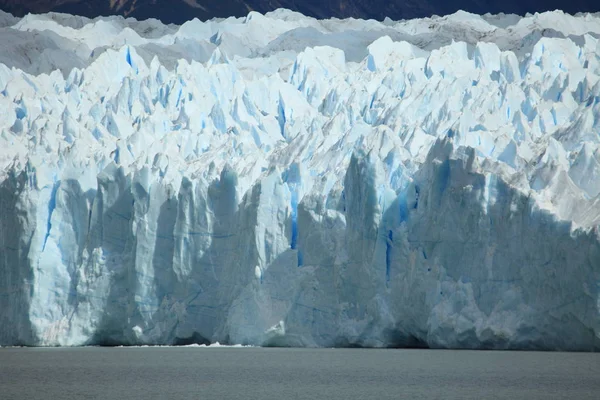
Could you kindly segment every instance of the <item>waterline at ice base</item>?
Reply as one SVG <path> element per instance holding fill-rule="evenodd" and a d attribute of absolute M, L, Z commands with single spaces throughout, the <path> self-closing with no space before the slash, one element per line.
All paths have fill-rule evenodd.
<path fill-rule="evenodd" d="M 112 17 L 94 20 L 57 14 L 29 15 L 21 19 L 0 13 L 0 297 L 0 345 L 54 346 L 219 343 L 234 345 L 334 347 L 338 346 L 599 351 L 600 343 L 600 15 L 553 12 L 526 16 L 457 14 L 407 21 L 317 20 L 285 9 L 263 15 L 252 12 L 246 18 L 188 22 L 180 26 Z"/>

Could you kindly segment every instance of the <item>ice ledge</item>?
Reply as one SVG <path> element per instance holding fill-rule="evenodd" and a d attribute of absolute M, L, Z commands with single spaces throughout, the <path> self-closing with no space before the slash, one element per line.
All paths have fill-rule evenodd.
<path fill-rule="evenodd" d="M 598 350 L 600 326 L 599 164 L 600 62 L 595 15 L 573 17 L 555 13 L 525 17 L 510 28 L 467 14 L 380 26 L 368 21 L 319 21 L 295 15 L 291 26 L 276 14 L 182 28 L 126 44 L 116 39 L 134 36 L 135 30 L 100 21 L 83 29 L 50 26 L 60 36 L 88 58 L 85 63 L 52 55 L 51 43 L 27 49 L 29 55 L 45 59 L 50 69 L 62 64 L 70 73 L 39 74 L 24 64 L 22 69 L 0 66 L 0 146 L 0 339 L 0 345 L 129 345 L 211 343 L 292 346 L 332 346 Z M 6 30 L 17 36 L 45 26 L 43 15 Z M 541 27 L 552 25 L 564 30 L 551 39 L 539 34 Z M 90 50 L 95 40 L 114 40 L 107 48 Z M 317 37 L 324 45 L 304 49 Z M 302 51 L 280 51 L 300 44 Z"/>

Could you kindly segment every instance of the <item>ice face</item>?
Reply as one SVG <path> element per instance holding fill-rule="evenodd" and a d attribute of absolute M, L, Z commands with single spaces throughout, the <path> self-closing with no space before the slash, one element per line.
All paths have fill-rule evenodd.
<path fill-rule="evenodd" d="M 481 17 L 469 14 L 399 22 L 317 20 L 279 9 L 276 13 L 219 21 L 191 21 L 180 27 L 112 18 L 92 21 L 29 15 L 2 29 L 0 84 L 0 345 L 164 344 L 217 342 L 233 344 L 313 346 L 418 346 L 468 348 L 600 349 L 600 48 L 600 19 L 594 15 L 571 16 L 556 12 L 525 17 Z"/>

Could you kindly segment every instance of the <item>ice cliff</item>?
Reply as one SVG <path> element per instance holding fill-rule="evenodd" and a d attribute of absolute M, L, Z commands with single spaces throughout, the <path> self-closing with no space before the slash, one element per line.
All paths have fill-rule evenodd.
<path fill-rule="evenodd" d="M 266 15 L 250 13 L 247 18 L 189 22 L 181 26 L 113 17 L 93 20 L 57 14 L 0 18 L 0 345 L 171 344 L 194 342 L 295 346 L 423 346 L 453 348 L 600 350 L 600 16 L 547 13 L 522 17 L 460 14 L 409 21 L 314 20 L 282 9 Z"/>

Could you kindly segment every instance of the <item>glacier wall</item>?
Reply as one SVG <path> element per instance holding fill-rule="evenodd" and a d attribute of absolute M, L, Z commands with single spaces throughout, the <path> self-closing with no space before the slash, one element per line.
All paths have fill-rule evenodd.
<path fill-rule="evenodd" d="M 213 342 L 284 346 L 423 346 L 449 348 L 600 350 L 600 15 L 572 16 L 557 12 L 524 17 L 457 14 L 445 17 L 397 22 L 317 20 L 284 10 L 264 15 L 250 13 L 247 18 L 163 26 L 159 22 L 114 18 L 91 20 L 59 14 L 31 15 L 19 20 L 0 14 L 1 57 L 0 79 L 0 345 L 170 344 Z"/>

